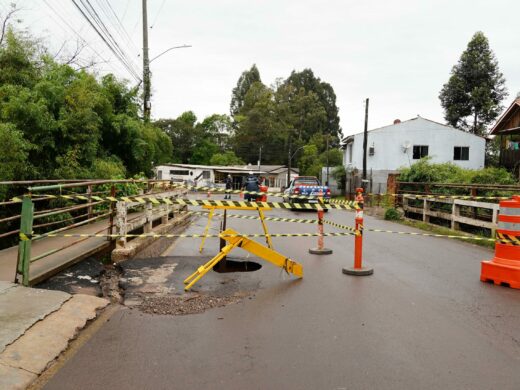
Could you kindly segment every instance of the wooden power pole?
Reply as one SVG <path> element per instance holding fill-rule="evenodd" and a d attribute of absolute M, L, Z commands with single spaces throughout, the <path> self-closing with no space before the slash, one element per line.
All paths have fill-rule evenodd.
<path fill-rule="evenodd" d="M 369 98 L 366 99 L 365 112 L 364 132 L 363 145 L 363 171 L 362 178 L 364 182 L 362 183 L 362 187 L 365 188 L 365 185 L 367 177 L 367 143 L 368 133 L 367 135 L 368 129 L 368 116 L 369 102 Z"/>
<path fill-rule="evenodd" d="M 151 104 L 150 99 L 151 95 L 150 74 L 148 36 L 147 4 L 147 0 L 142 0 L 143 34 L 143 111 L 144 119 L 147 123 L 150 119 L 151 109 Z"/>

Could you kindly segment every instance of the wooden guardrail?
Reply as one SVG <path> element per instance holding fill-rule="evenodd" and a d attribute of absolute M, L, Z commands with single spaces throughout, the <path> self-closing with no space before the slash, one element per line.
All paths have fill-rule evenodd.
<path fill-rule="evenodd" d="M 436 219 L 448 222 L 452 230 L 463 230 L 461 224 L 480 229 L 489 229 L 492 238 L 497 227 L 499 207 L 499 203 L 493 203 L 453 198 L 451 199 L 428 198 L 412 195 L 403 196 L 403 209 L 406 215 L 412 213 L 422 217 L 422 222 L 434 223 Z"/>

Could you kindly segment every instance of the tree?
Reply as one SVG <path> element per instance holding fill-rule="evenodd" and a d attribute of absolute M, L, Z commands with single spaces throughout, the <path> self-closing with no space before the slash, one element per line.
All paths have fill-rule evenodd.
<path fill-rule="evenodd" d="M 507 95 L 504 76 L 499 69 L 498 62 L 493 52 L 490 48 L 488 40 L 482 32 L 476 32 L 468 44 L 466 49 L 462 54 L 457 64 L 452 68 L 451 75 L 448 81 L 443 87 L 439 96 L 441 104 L 445 111 L 445 119 L 450 125 L 472 133 L 481 135 L 485 133 L 486 127 L 496 119 L 502 109 L 501 103 Z"/>
<path fill-rule="evenodd" d="M 23 134 L 11 124 L 0 123 L 0 166 L 2 167 L 0 170 L 0 180 L 5 181 L 16 180 L 19 178 L 24 176 L 24 171 L 27 170 L 27 163 L 28 153 L 32 146 L 23 138 Z M 0 186 L 0 199 L 4 199 L 6 187 L 4 186 Z"/>
<path fill-rule="evenodd" d="M 262 162 L 266 164 L 283 164 L 287 159 L 285 148 L 287 137 L 287 130 L 282 121 L 276 114 L 276 105 L 273 91 L 260 82 L 255 82 L 250 87 L 244 99 L 243 105 L 240 111 L 235 117 L 237 120 L 235 134 L 233 140 L 233 148 L 236 155 L 246 162 L 254 164 L 259 160 L 260 148 L 262 148 Z"/>
<path fill-rule="evenodd" d="M 308 134 L 311 127 L 316 131 L 331 135 L 332 146 L 338 146 L 342 135 L 341 128 L 339 122 L 339 110 L 336 104 L 336 96 L 331 85 L 323 81 L 316 77 L 311 69 L 305 69 L 300 72 L 292 71 L 291 75 L 286 79 L 285 84 L 292 86 L 291 92 L 293 101 L 299 106 L 299 112 L 297 116 L 297 123 L 294 125 L 297 130 L 305 128 Z M 313 111 L 313 115 L 304 115 L 307 106 L 313 107 L 317 111 L 320 105 L 322 112 Z"/>
<path fill-rule="evenodd" d="M 210 164 L 213 165 L 229 166 L 232 165 L 245 165 L 244 161 L 237 157 L 233 151 L 227 151 L 223 153 L 217 153 L 212 156 L 210 160 Z"/>
<path fill-rule="evenodd" d="M 205 118 L 198 126 L 202 129 L 204 134 L 212 139 L 214 143 L 216 143 L 221 151 L 229 150 L 231 148 L 230 141 L 233 135 L 233 129 L 231 123 L 231 119 L 228 115 L 214 114 Z"/>
<path fill-rule="evenodd" d="M 237 82 L 237 86 L 233 89 L 232 93 L 232 97 L 230 107 L 230 112 L 232 117 L 236 116 L 241 110 L 244 104 L 245 97 L 250 88 L 253 84 L 257 82 L 261 82 L 260 75 L 258 70 L 255 64 L 248 70 L 244 71 Z"/>
<path fill-rule="evenodd" d="M 183 113 L 175 119 L 164 119 L 158 120 L 155 124 L 165 131 L 170 136 L 173 148 L 172 157 L 172 162 L 183 163 L 188 163 L 192 155 L 196 140 L 196 134 L 195 127 L 197 120 L 196 116 L 191 110 Z"/>
<path fill-rule="evenodd" d="M 30 158 L 25 160 L 25 169 L 17 172 L 17 179 L 62 178 L 92 178 L 106 168 L 105 175 L 121 176 L 125 174 L 134 175 L 140 173 L 152 175 L 152 165 L 167 161 L 171 158 L 171 140 L 159 129 L 142 121 L 138 115 L 140 103 L 135 88 L 129 89 L 125 82 L 118 80 L 112 75 L 107 75 L 100 80 L 86 71 L 79 71 L 66 64 L 56 62 L 39 43 L 25 32 L 18 32 L 9 26 L 0 47 L 0 122 L 13 132 L 13 140 L 19 140 L 30 149 Z"/>

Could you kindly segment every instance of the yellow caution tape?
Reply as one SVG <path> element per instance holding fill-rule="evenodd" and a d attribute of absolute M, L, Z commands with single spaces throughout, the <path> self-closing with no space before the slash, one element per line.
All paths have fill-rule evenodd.
<path fill-rule="evenodd" d="M 363 196 L 378 196 L 385 197 L 383 196 L 398 197 L 402 196 L 407 197 L 414 197 L 422 199 L 424 198 L 431 199 L 435 198 L 440 199 L 452 199 L 475 200 L 489 199 L 494 200 L 506 200 L 512 198 L 509 196 L 482 196 L 460 195 L 456 195 L 424 194 L 420 194 L 402 193 L 398 194 L 384 193 L 368 193 Z"/>
<path fill-rule="evenodd" d="M 28 235 L 24 234 L 19 235 L 21 241 L 26 241 L 38 238 L 42 236 L 49 237 L 87 238 L 91 237 L 104 238 L 204 238 L 235 237 L 258 238 L 267 236 L 272 237 L 316 237 L 321 235 L 318 233 L 285 233 L 263 234 L 240 234 L 232 235 L 210 234 L 206 235 L 202 234 L 154 234 L 150 233 L 144 234 L 101 234 L 79 233 L 49 233 L 45 234 L 32 234 Z M 330 232 L 328 233 L 323 233 L 323 236 L 337 237 L 350 236 L 355 234 L 348 232 Z"/>
<path fill-rule="evenodd" d="M 226 194 L 241 194 L 260 195 L 260 196 L 264 195 L 280 197 L 285 197 L 289 199 L 318 199 L 319 195 L 292 195 L 286 194 L 282 192 L 267 192 L 257 191 L 235 190 L 230 190 L 223 188 L 204 186 L 193 186 L 182 184 L 172 183 L 174 184 L 169 184 L 166 188 L 180 188 L 187 189 L 192 191 L 194 190 L 204 192 L 210 192 Z M 161 188 L 164 188 L 162 185 Z"/>
<path fill-rule="evenodd" d="M 145 195 L 135 196 L 107 197 L 103 197 L 92 195 L 90 199 L 82 195 L 48 195 L 39 195 L 48 199 L 65 199 L 70 200 L 124 202 L 145 204 L 146 203 L 158 204 L 202 206 L 221 206 L 244 207 L 267 207 L 281 209 L 300 209 L 304 210 L 331 209 L 345 209 L 349 210 L 358 208 L 357 202 L 350 202 L 346 204 L 310 203 L 267 202 L 254 202 L 244 201 L 222 200 L 202 200 L 184 199 L 172 197 L 157 197 Z M 11 201 L 21 202 L 23 198 L 15 197 Z"/>

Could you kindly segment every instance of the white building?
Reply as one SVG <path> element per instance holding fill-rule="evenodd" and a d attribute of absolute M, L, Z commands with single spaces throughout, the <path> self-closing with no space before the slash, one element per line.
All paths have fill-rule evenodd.
<path fill-rule="evenodd" d="M 368 131 L 367 146 L 367 176 L 372 171 L 373 189 L 377 189 L 376 185 L 385 190 L 388 173 L 396 173 L 400 167 L 407 167 L 416 162 L 422 157 L 429 156 L 433 163 L 440 163 L 451 162 L 463 168 L 474 169 L 479 169 L 484 167 L 486 139 L 418 116 L 417 117 L 403 122 L 396 120 L 393 125 L 386 126 Z M 363 167 L 363 132 L 343 138 L 344 164 L 348 172 L 357 169 L 361 172 Z"/>
<path fill-rule="evenodd" d="M 220 187 L 224 186 L 227 175 L 232 175 L 235 190 L 241 188 L 243 181 L 250 171 L 262 178 L 265 184 L 273 191 L 278 191 L 287 185 L 287 167 L 282 165 L 263 165 L 259 167 L 250 165 L 246 166 L 212 166 L 189 164 L 163 164 L 155 167 L 156 178 L 160 180 L 170 180 L 176 182 L 185 183 L 189 185 Z M 291 168 L 291 180 L 298 175 L 298 168 Z"/>
<path fill-rule="evenodd" d="M 241 167 L 219 166 L 212 166 L 189 164 L 163 164 L 155 167 L 156 178 L 160 180 L 168 180 L 183 183 L 190 185 L 203 186 L 224 186 L 227 175 L 232 175 L 234 186 L 237 190 L 241 187 L 243 179 L 247 176 L 250 170 L 256 175 L 260 176 L 266 172 L 256 170 L 256 167 Z"/>

